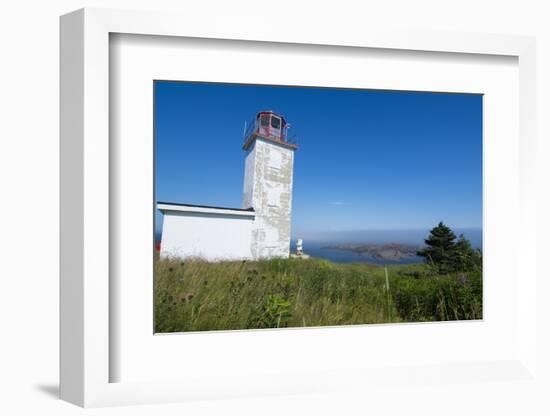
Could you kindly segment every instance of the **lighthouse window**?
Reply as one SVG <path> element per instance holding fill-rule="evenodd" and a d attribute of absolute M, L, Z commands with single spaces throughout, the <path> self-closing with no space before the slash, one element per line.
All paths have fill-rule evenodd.
<path fill-rule="evenodd" d="M 261 127 L 268 127 L 269 125 L 269 116 L 267 115 L 261 115 L 260 119 L 260 123 Z"/>
<path fill-rule="evenodd" d="M 280 119 L 276 117 L 272 117 L 271 120 L 271 126 L 276 129 L 280 129 L 281 120 Z"/>

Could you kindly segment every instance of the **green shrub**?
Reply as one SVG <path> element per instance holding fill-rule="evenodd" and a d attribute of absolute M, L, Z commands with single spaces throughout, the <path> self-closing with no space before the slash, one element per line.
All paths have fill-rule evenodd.
<path fill-rule="evenodd" d="M 482 303 L 481 274 L 473 272 L 470 277 L 466 275 L 438 276 L 421 279 L 395 279 L 393 287 L 393 297 L 397 311 L 402 319 L 409 322 L 451 320 L 482 319 Z"/>
<path fill-rule="evenodd" d="M 260 315 L 256 327 L 259 328 L 273 328 L 286 327 L 291 316 L 291 305 L 289 301 L 277 295 L 268 295 L 265 299 L 260 309 Z"/>

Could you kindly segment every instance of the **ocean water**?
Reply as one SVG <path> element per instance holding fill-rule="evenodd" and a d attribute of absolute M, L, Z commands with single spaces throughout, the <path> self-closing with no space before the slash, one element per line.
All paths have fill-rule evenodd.
<path fill-rule="evenodd" d="M 420 248 L 424 246 L 424 240 L 428 235 L 430 231 L 422 230 L 377 230 L 373 231 L 355 231 L 332 233 L 326 233 L 322 236 L 324 239 L 307 238 L 298 236 L 291 241 L 291 252 L 295 252 L 295 246 L 296 238 L 303 238 L 303 244 L 304 252 L 311 256 L 326 259 L 338 263 L 344 263 L 359 262 L 375 264 L 408 264 L 421 263 L 424 259 L 418 256 L 409 257 L 398 260 L 393 260 L 381 259 L 373 256 L 360 254 L 349 251 L 325 248 L 328 246 L 336 244 L 376 244 L 380 245 L 394 243 L 417 247 Z M 463 234 L 471 243 L 474 248 L 482 249 L 482 229 L 457 229 L 454 234 L 458 235 Z"/>

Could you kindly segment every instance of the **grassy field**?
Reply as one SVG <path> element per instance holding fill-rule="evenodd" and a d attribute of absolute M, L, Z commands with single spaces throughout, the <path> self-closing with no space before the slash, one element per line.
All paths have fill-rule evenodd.
<path fill-rule="evenodd" d="M 168 332 L 320 326 L 400 322 L 482 319 L 482 284 L 481 271 L 438 276 L 425 264 L 387 266 L 387 275 L 384 267 L 366 264 L 338 264 L 318 259 L 280 259 L 252 262 L 230 262 L 210 263 L 198 260 L 157 259 L 155 263 L 155 316 L 156 332 Z"/>

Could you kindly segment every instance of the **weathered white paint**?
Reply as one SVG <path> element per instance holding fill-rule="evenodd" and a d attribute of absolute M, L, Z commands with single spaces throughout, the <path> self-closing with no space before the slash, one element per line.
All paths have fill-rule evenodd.
<path fill-rule="evenodd" d="M 219 212 L 226 210 L 215 209 L 210 212 L 206 209 L 198 207 L 184 207 L 168 204 L 159 204 L 159 209 L 164 213 L 163 230 L 160 255 L 164 257 L 199 258 L 210 261 L 252 259 L 251 247 L 252 229 L 255 217 L 253 212 L 236 211 L 237 215 L 229 209 L 227 213 Z"/>
<path fill-rule="evenodd" d="M 294 148 L 287 145 L 268 140 L 258 136 L 247 150 L 245 165 L 245 171 L 243 197 L 243 208 L 253 207 L 256 214 L 252 242 L 252 254 L 254 258 L 289 257 L 290 251 L 291 211 L 293 175 Z"/>

